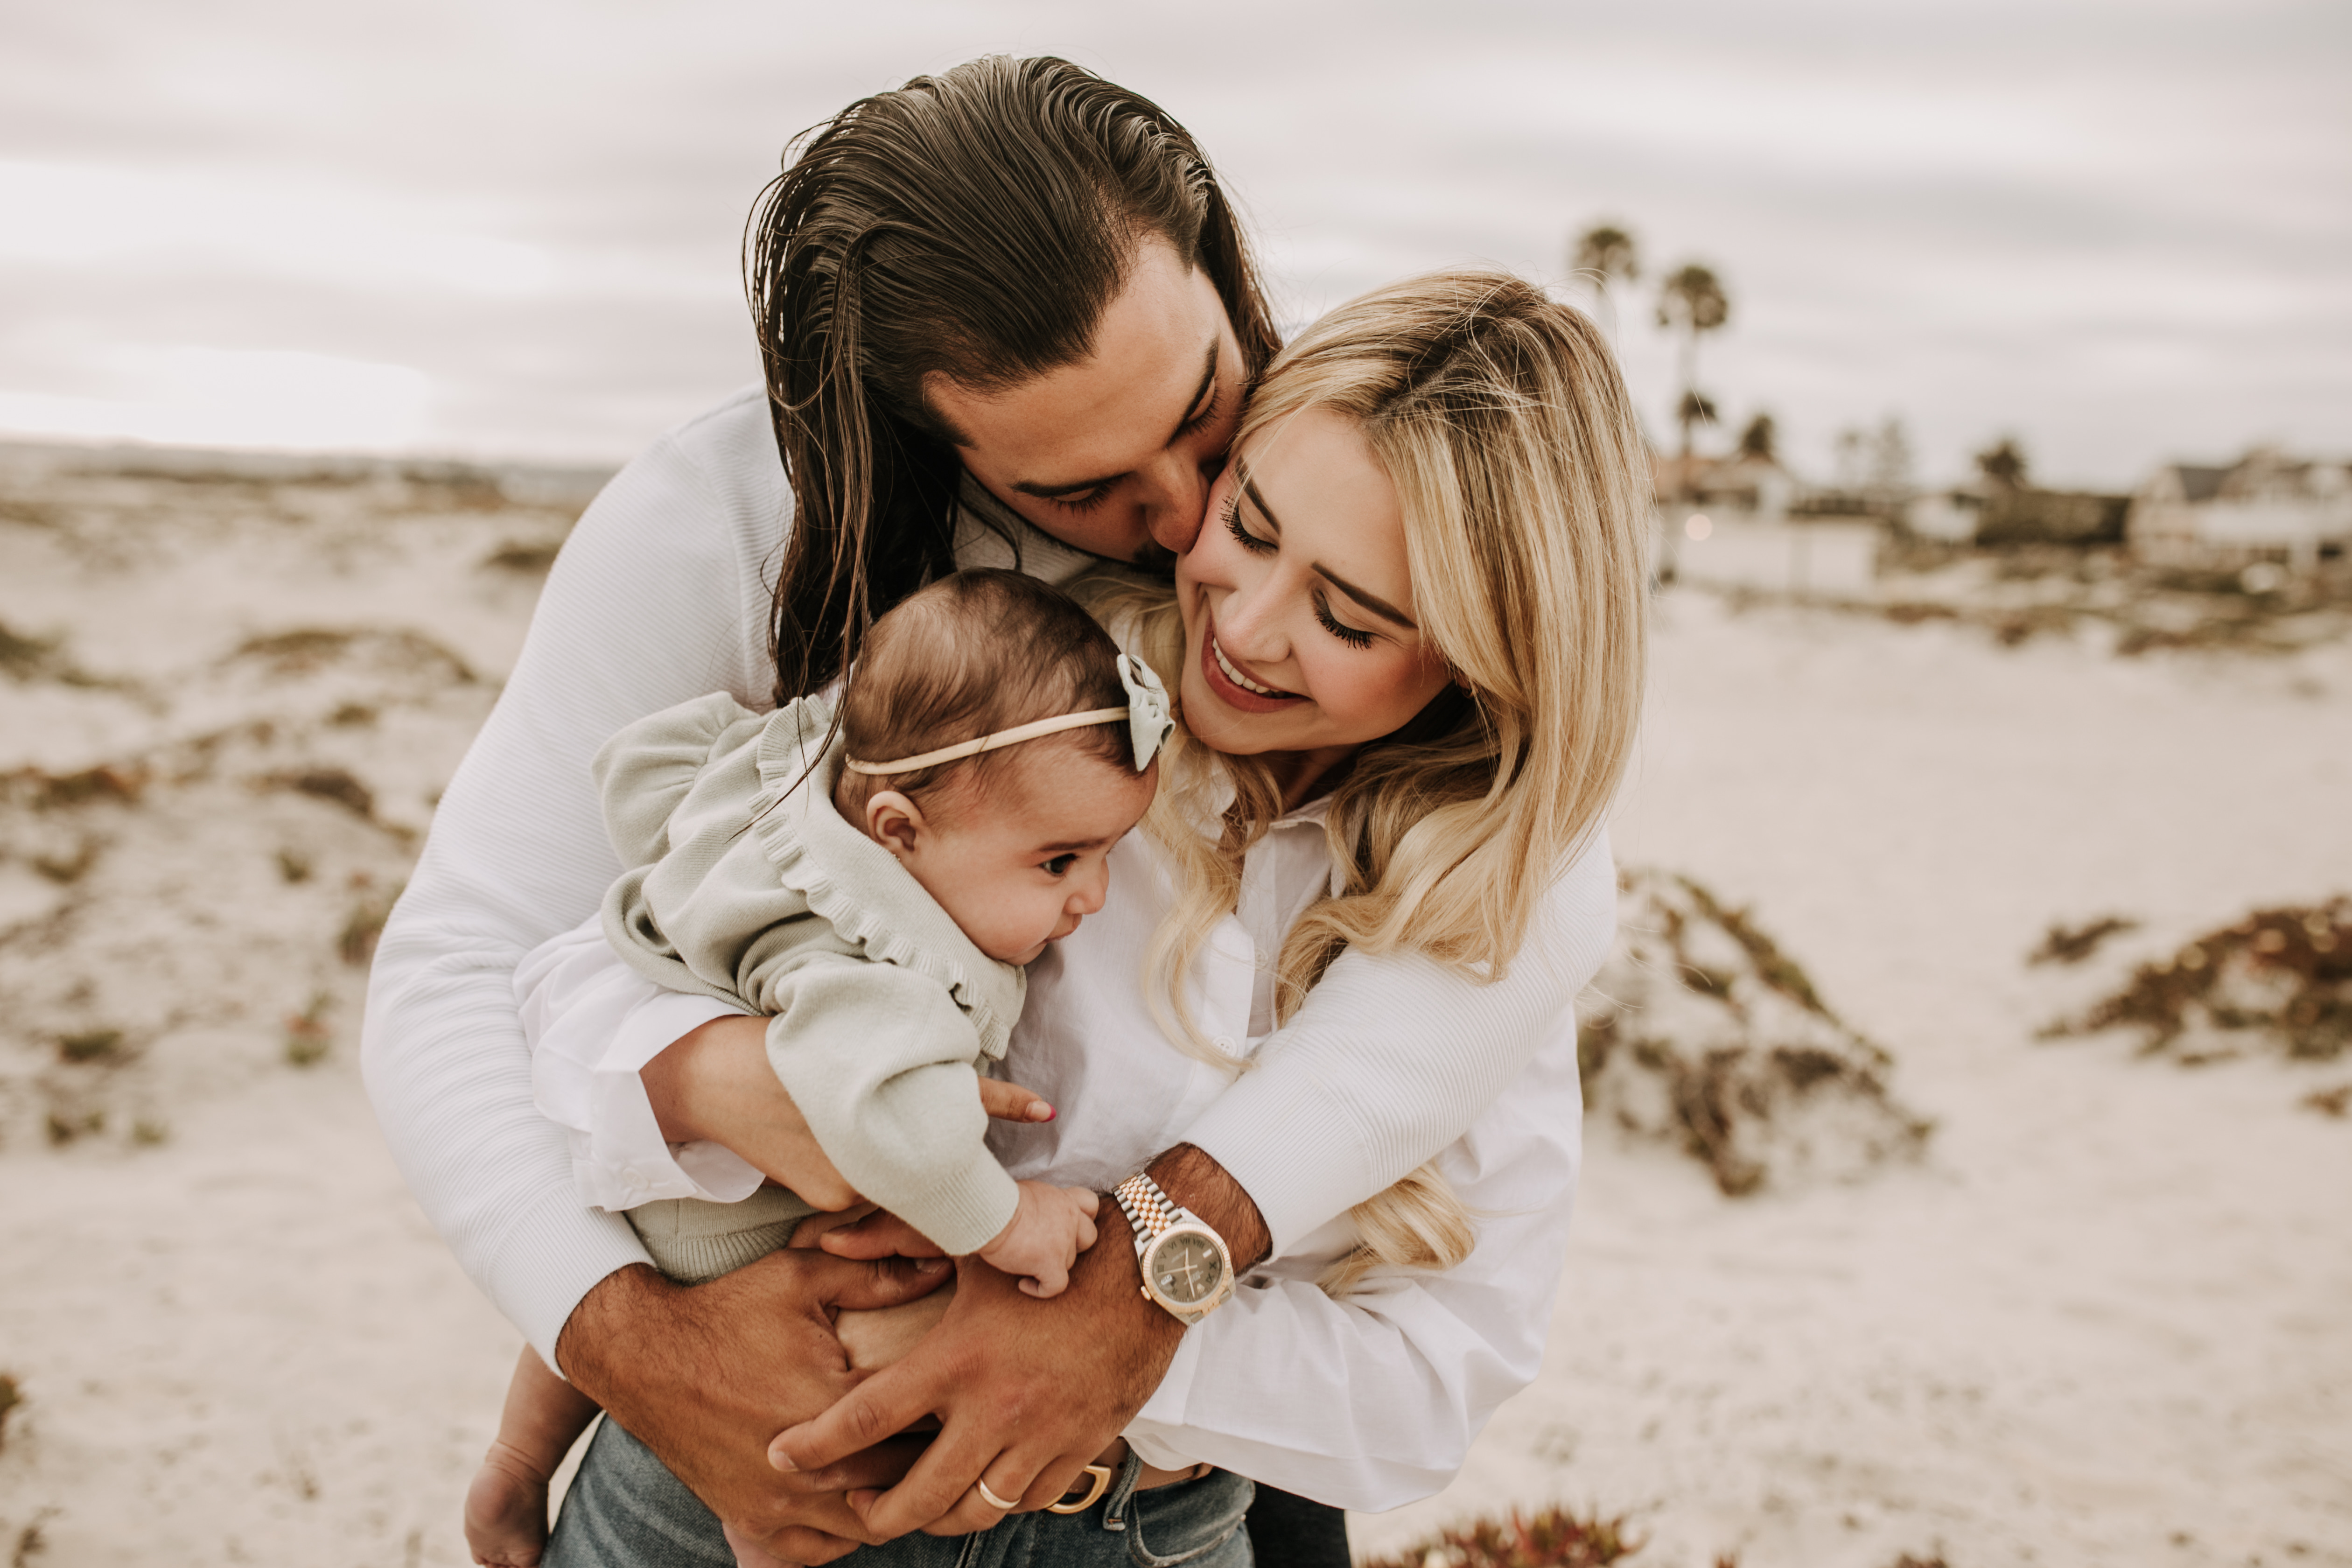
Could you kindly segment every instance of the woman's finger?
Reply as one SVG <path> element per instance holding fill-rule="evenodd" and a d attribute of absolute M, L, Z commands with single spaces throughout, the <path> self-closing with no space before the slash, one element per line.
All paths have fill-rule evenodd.
<path fill-rule="evenodd" d="M 1020 1085 L 982 1078 L 979 1082 L 982 1103 L 986 1113 L 992 1118 L 1024 1122 L 1042 1122 L 1053 1121 L 1055 1113 L 1053 1107 L 1042 1097 Z"/>

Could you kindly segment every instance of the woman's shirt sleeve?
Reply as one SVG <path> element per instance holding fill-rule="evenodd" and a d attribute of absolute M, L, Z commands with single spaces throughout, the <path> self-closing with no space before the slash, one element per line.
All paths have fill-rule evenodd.
<path fill-rule="evenodd" d="M 1338 1300 L 1313 1283 L 1318 1262 L 1343 1254 L 1354 1235 L 1343 1218 L 1306 1237 L 1295 1258 L 1280 1258 L 1184 1338 L 1165 1378 L 1126 1433 L 1148 1462 L 1172 1468 L 1202 1459 L 1328 1503 L 1361 1510 L 1391 1510 L 1432 1495 L 1453 1480 L 1494 1409 L 1537 1376 L 1562 1274 L 1580 1150 L 1580 1105 L 1573 1036 L 1560 1036 L 1542 1046 L 1437 1162 L 1457 1194 L 1479 1219 L 1472 1257 L 1445 1274 L 1381 1269 Z"/>
<path fill-rule="evenodd" d="M 554 1341 L 577 1301 L 606 1274 L 646 1258 L 624 1219 L 582 1203 L 565 1130 L 539 1113 L 512 983 L 526 952 L 591 914 L 619 868 L 602 822 L 589 761 L 605 738 L 635 718 L 716 689 L 758 703 L 768 684 L 756 661 L 764 606 L 760 559 L 780 543 L 789 500 L 761 405 L 753 392 L 668 436 L 619 474 L 582 518 L 554 564 L 518 661 L 495 709 L 446 790 L 417 867 L 383 935 L 371 979 L 362 1054 L 367 1088 L 392 1151 L 417 1200 L 467 1271 L 551 1363 Z"/>
<path fill-rule="evenodd" d="M 1255 1069 L 1235 1079 L 1195 1121 L 1187 1138 L 1216 1161 L 1257 1204 L 1277 1255 L 1417 1167 L 1460 1136 L 1543 1049 L 1566 1042 L 1572 1061 L 1576 998 L 1604 961 L 1615 931 L 1616 873 L 1607 837 L 1599 834 L 1546 894 L 1520 951 L 1501 980 L 1486 982 L 1416 954 L 1341 954 L 1287 1023 L 1258 1046 Z"/>

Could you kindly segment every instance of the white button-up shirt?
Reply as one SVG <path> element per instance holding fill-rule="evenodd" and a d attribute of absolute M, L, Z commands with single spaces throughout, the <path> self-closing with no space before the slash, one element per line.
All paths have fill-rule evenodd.
<path fill-rule="evenodd" d="M 1437 1158 L 1481 1227 L 1474 1256 L 1444 1276 L 1384 1270 L 1336 1301 L 1314 1283 L 1357 1239 L 1345 1213 L 1286 1239 L 1228 1304 L 1186 1335 L 1165 1380 L 1127 1433 L 1149 1461 L 1171 1468 L 1204 1459 L 1291 1490 L 1360 1510 L 1398 1507 L 1444 1487 L 1494 1407 L 1536 1375 L 1562 1263 L 1580 1145 L 1573 1018 L 1563 1009 L 1518 1075 Z M 997 1124 L 990 1143 L 1015 1177 L 1106 1189 L 1171 1145 L 1194 1140 L 1204 1112 L 1233 1087 L 1233 1075 L 1171 1046 L 1151 1019 L 1138 962 L 1172 897 L 1160 857 L 1137 834 L 1114 848 L 1108 903 L 1030 968 L 1029 1000 L 1003 1070 L 1057 1107 L 1050 1124 Z M 724 1005 L 661 993 L 611 956 L 593 921 L 537 951 L 520 970 L 517 987 L 542 1109 L 568 1128 L 584 1194 L 620 1209 L 656 1197 L 741 1198 L 761 1183 L 755 1169 L 712 1144 L 664 1145 L 636 1074 L 646 1060 Z M 1202 1031 L 1253 1058 L 1284 1044 L 1273 1028 L 1273 964 L 1284 933 L 1335 880 L 1319 800 L 1280 819 L 1246 858 L 1238 911 L 1214 927 L 1193 974 L 1190 999 Z M 1537 964 L 1611 906 L 1614 873 L 1602 845 L 1559 881 L 1522 957 Z M 1376 1032 L 1412 1049 L 1442 1051 L 1484 1020 L 1416 1007 L 1362 1017 L 1361 1073 L 1378 1072 Z M 1333 1104 L 1377 1116 L 1381 1084 L 1367 1079 L 1341 1085 Z M 1491 1003 L 1515 991 L 1561 993 L 1531 974 L 1467 993 Z"/>

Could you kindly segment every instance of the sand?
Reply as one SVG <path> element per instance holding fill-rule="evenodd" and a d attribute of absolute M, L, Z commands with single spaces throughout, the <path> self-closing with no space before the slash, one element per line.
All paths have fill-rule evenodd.
<path fill-rule="evenodd" d="M 1918 1163 L 1728 1200 L 1682 1155 L 1597 1128 L 1545 1373 L 1496 1415 L 1457 1484 L 1434 1500 L 1354 1524 L 1360 1550 L 1392 1548 L 1464 1513 L 1561 1500 L 1631 1515 L 1653 1541 L 1635 1563 L 1884 1568 L 1904 1551 L 1976 1564 L 2352 1563 L 2352 1125 L 2301 1103 L 2352 1069 L 2256 1057 L 2187 1070 L 2113 1038 L 2044 1044 L 2033 1035 L 2144 956 L 2253 907 L 2352 889 L 2352 650 L 2336 641 L 2287 657 L 2171 653 L 2124 659 L 2095 639 L 2044 637 L 2008 648 L 1969 626 L 1726 603 L 1680 590 L 1663 602 L 1652 716 L 1617 840 L 1623 858 L 1688 872 L 1752 909 L 1850 1022 L 1893 1055 L 1892 1090 L 1937 1126 Z M 399 880 L 435 797 L 518 647 L 563 496 L 377 476 L 315 483 L 76 475 L 21 452 L 0 463 L 0 626 L 55 646 L 0 660 L 0 1367 L 24 1389 L 0 1447 L 0 1555 L 17 1564 L 461 1563 L 457 1508 L 519 1339 L 466 1282 L 407 1196 L 372 1124 L 352 1062 L 361 972 L 340 950 Z M 2114 911 L 2147 923 L 2078 973 L 2022 963 L 2049 923 Z"/>

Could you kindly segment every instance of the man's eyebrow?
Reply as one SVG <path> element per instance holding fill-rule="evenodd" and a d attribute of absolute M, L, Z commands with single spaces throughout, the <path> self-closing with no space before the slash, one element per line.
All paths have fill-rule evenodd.
<path fill-rule="evenodd" d="M 1194 411 L 1201 407 L 1214 383 L 1219 363 L 1222 333 L 1212 338 L 1205 354 L 1202 377 L 1165 445 L 1172 445 L 1183 436 L 1186 427 L 1198 416 Z"/>
<path fill-rule="evenodd" d="M 1068 483 L 1051 484 L 1024 480 L 1014 480 L 1009 487 L 1016 492 L 1044 499 L 1056 499 L 1108 486 L 1129 476 L 1125 472 Z M 1171 446 L 1182 436 L 1185 427 L 1197 416 L 1195 412 L 1215 380 L 1221 351 L 1221 339 L 1213 338 L 1205 353 L 1202 375 L 1166 444 Z"/>
<path fill-rule="evenodd" d="M 1381 598 L 1350 583 L 1319 563 L 1311 563 L 1312 569 L 1368 612 L 1409 630 L 1418 631 L 1417 626 L 1411 618 Z M 1236 458 L 1234 465 L 1241 487 L 1266 524 L 1278 538 L 1281 532 L 1280 523 L 1260 491 L 1244 464 Z"/>

